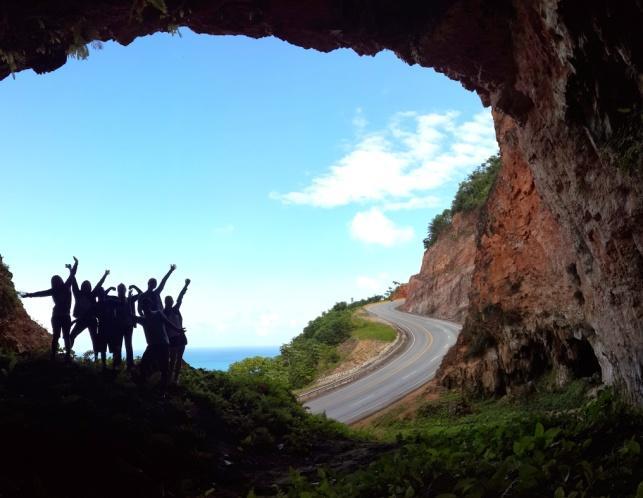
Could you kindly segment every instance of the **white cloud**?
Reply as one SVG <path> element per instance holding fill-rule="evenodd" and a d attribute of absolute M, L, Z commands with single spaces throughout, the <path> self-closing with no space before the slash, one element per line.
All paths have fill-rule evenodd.
<path fill-rule="evenodd" d="M 371 208 L 370 210 L 359 212 L 355 215 L 350 225 L 351 235 L 356 239 L 366 243 L 380 245 L 389 247 L 410 241 L 414 236 L 414 231 L 412 227 L 397 227 L 394 222 L 383 214 L 379 208 Z"/>
<path fill-rule="evenodd" d="M 286 203 L 328 208 L 357 203 L 389 203 L 390 210 L 426 207 L 415 198 L 427 197 L 426 192 L 444 185 L 458 174 L 467 171 L 481 163 L 498 150 L 491 116 L 488 111 L 481 112 L 468 121 L 460 122 L 458 112 L 419 114 L 412 112 L 396 113 L 385 130 L 365 135 L 361 134 L 358 142 L 324 174 L 314 177 L 309 185 L 300 190 L 282 194 L 272 193 L 271 197 Z M 367 124 L 359 109 L 353 122 L 358 130 Z"/>
<path fill-rule="evenodd" d="M 372 276 L 357 276 L 355 283 L 357 289 L 366 293 L 383 293 L 387 288 L 390 284 L 391 281 L 389 275 L 386 273 L 381 273 L 374 277 Z"/>

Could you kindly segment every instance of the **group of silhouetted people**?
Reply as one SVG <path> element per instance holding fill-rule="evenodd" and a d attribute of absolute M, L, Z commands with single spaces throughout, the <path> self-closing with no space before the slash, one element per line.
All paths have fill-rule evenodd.
<path fill-rule="evenodd" d="M 134 367 L 132 340 L 134 328 L 141 324 L 148 345 L 140 361 L 140 373 L 144 379 L 157 370 L 161 372 L 161 384 L 164 388 L 170 382 L 177 384 L 187 341 L 180 308 L 190 282 L 188 278 L 175 303 L 171 296 L 165 296 L 165 307 L 160 296 L 169 277 L 177 267 L 173 264 L 158 286 L 155 278 L 149 279 L 146 292 L 131 284 L 128 289 L 123 283 L 105 290 L 103 285 L 109 273 L 107 269 L 94 288 L 86 279 L 79 288 L 76 278 L 78 259 L 74 257 L 74 265 L 65 265 L 70 274 L 65 282 L 59 275 L 52 276 L 50 289 L 38 292 L 20 294 L 24 298 L 51 296 L 54 302 L 51 322 L 53 335 L 51 347 L 51 358 L 56 359 L 59 339 L 63 337 L 66 361 L 71 360 L 71 351 L 75 340 L 84 330 L 88 330 L 91 338 L 95 362 L 100 358 L 105 369 L 108 349 L 112 356 L 113 368 L 119 368 L 122 362 L 122 347 L 125 342 L 127 370 Z M 71 315 L 72 293 L 74 298 L 73 321 Z M 117 290 L 117 296 L 109 295 L 112 290 Z"/>

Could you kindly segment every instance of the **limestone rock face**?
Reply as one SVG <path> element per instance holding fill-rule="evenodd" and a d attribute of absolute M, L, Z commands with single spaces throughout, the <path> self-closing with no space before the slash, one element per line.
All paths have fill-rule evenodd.
<path fill-rule="evenodd" d="M 468 213 L 456 213 L 450 227 L 441 234 L 437 242 L 425 251 L 420 272 L 409 279 L 404 310 L 459 322 L 463 321 L 468 308 L 470 290 L 476 252 L 476 230 L 479 214 L 478 210 Z"/>
<path fill-rule="evenodd" d="M 561 245 L 544 243 L 532 221 L 524 220 L 530 252 L 542 245 L 543 256 L 552 266 L 543 272 L 563 268 L 552 294 L 565 296 L 573 289 L 573 300 L 560 302 L 560 309 L 551 309 L 552 296 L 541 290 L 526 298 L 527 284 L 535 283 L 536 275 L 510 278 L 517 295 L 529 300 L 517 307 L 530 313 L 515 316 L 512 327 L 505 330 L 506 318 L 498 318 L 494 338 L 503 330 L 505 343 L 543 344 L 549 349 L 548 332 L 537 332 L 535 317 L 540 311 L 549 331 L 564 342 L 583 325 L 580 342 L 590 344 L 605 382 L 618 386 L 633 399 L 643 403 L 643 130 L 640 118 L 643 108 L 643 45 L 641 35 L 643 4 L 641 0 L 434 0 L 332 1 L 238 0 L 139 2 L 120 0 L 82 2 L 25 0 L 0 4 L 0 79 L 17 70 L 32 68 L 38 72 L 52 71 L 66 62 L 67 53 L 92 40 L 115 40 L 126 45 L 139 36 L 184 25 L 201 34 L 244 34 L 255 38 L 273 35 L 300 46 L 327 52 L 345 46 L 365 56 L 388 48 L 406 62 L 436 69 L 479 94 L 484 104 L 514 121 L 515 160 L 523 165 L 507 180 L 516 182 L 514 203 L 527 202 L 527 173 L 557 228 L 542 227 L 556 233 Z M 485 289 L 480 287 L 479 302 L 493 301 L 507 291 L 498 280 Z M 500 249 L 501 239 L 492 235 L 484 242 L 509 258 L 517 248 Z M 501 346 L 489 349 L 489 355 L 504 354 Z M 491 227 L 500 231 L 502 220 L 491 220 Z M 533 204 L 535 220 L 546 218 Z M 546 275 L 543 286 L 552 283 Z"/>
<path fill-rule="evenodd" d="M 12 280 L 12 275 L 2 261 L 0 256 L 0 348 L 11 351 L 18 352 L 35 351 L 49 348 L 51 337 L 46 330 L 30 319 L 16 295 Z"/>
<path fill-rule="evenodd" d="M 454 349 L 444 362 L 438 375 L 446 386 L 463 386 L 494 393 L 503 393 L 536 377 L 552 368 L 561 383 L 572 375 L 587 376 L 600 373 L 599 363 L 593 352 L 598 338 L 584 317 L 582 296 L 573 245 L 539 195 L 529 168 L 523 158 L 513 119 L 498 114 L 494 116 L 502 155 L 503 165 L 480 219 L 476 254 L 470 292 L 470 304 L 463 331 Z"/>

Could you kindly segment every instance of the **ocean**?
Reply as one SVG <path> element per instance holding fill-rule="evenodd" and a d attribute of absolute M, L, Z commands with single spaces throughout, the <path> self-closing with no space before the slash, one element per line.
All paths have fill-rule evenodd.
<path fill-rule="evenodd" d="M 192 348 L 188 345 L 184 354 L 184 360 L 194 368 L 201 368 L 209 370 L 227 370 L 230 365 L 245 358 L 256 356 L 261 356 L 272 357 L 278 355 L 280 351 L 280 346 L 237 347 L 215 348 Z"/>

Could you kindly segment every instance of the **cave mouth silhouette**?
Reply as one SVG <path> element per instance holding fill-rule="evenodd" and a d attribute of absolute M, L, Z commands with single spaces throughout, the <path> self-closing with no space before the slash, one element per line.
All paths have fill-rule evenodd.
<path fill-rule="evenodd" d="M 643 265 L 640 242 L 643 238 L 643 168 L 640 163 L 640 144 L 643 140 L 640 117 L 643 106 L 639 76 L 643 71 L 643 46 L 640 42 L 643 8 L 637 0 L 547 1 L 498 0 L 492 3 L 482 0 L 397 1 L 321 0 L 312 3 L 287 0 L 224 0 L 209 2 L 194 0 L 121 0 L 73 3 L 51 0 L 44 9 L 41 2 L 27 0 L 0 6 L 0 79 L 22 69 L 33 68 L 37 73 L 55 70 L 66 62 L 68 54 L 92 41 L 116 40 L 125 46 L 137 37 L 185 26 L 197 33 L 220 35 L 274 36 L 298 46 L 328 52 L 338 48 L 351 48 L 360 55 L 371 55 L 388 48 L 405 62 L 435 69 L 478 94 L 485 106 L 491 106 L 496 115 L 508 116 L 515 122 L 514 145 L 533 173 L 536 188 L 570 242 L 585 300 L 578 308 L 596 332 L 597 350 L 612 353 L 598 357 L 606 383 L 622 386 L 632 398 L 643 403 L 643 383 L 639 372 L 643 349 L 637 317 L 641 318 L 641 302 L 634 298 L 642 292 L 640 269 Z M 603 289 L 615 289 L 617 297 Z"/>

